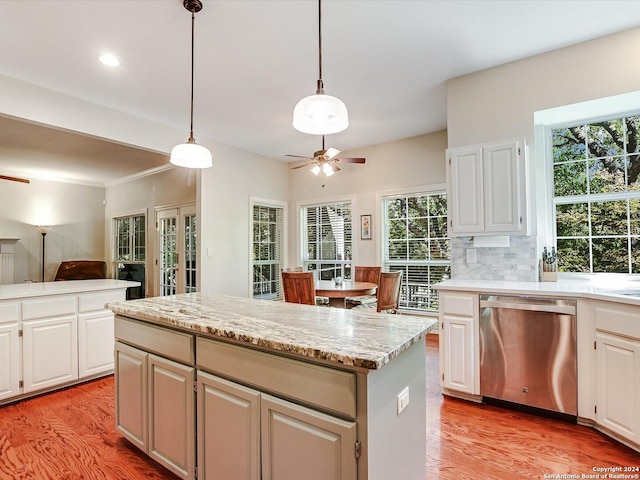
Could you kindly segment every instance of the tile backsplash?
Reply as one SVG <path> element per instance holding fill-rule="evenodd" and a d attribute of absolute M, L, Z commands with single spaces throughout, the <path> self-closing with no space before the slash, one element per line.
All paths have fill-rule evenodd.
<path fill-rule="evenodd" d="M 510 237 L 510 247 L 487 247 L 479 248 L 474 246 L 472 237 L 451 238 L 451 244 L 452 263 L 451 268 L 452 278 L 459 279 L 515 281 L 538 281 L 538 261 L 536 251 L 536 238 L 532 236 L 526 237 Z M 476 249 L 476 263 L 467 263 L 467 249 Z"/>

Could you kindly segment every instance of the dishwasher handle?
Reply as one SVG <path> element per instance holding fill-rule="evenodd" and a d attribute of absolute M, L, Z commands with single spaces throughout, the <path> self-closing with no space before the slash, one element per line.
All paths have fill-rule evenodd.
<path fill-rule="evenodd" d="M 547 302 L 540 302 L 533 298 L 522 299 L 518 297 L 513 298 L 497 297 L 483 299 L 481 296 L 480 303 L 480 307 L 493 308 L 497 308 L 557 313 L 572 315 L 576 315 L 576 307 L 574 301 L 561 300 L 561 304 L 554 300 L 547 300 Z"/>

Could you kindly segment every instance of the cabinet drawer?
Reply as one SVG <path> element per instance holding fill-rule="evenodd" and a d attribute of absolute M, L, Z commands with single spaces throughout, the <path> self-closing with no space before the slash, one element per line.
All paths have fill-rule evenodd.
<path fill-rule="evenodd" d="M 356 374 L 311 364 L 199 337 L 196 340 L 197 362 L 198 368 L 247 383 L 259 389 L 312 405 L 352 418 L 356 415 Z"/>
<path fill-rule="evenodd" d="M 68 315 L 76 313 L 76 296 L 63 296 L 61 297 L 55 297 L 36 300 L 31 300 L 23 302 L 22 311 L 23 320 L 27 320 Z"/>
<path fill-rule="evenodd" d="M 176 361 L 189 365 L 195 365 L 194 339 L 194 335 L 153 326 L 150 324 L 130 319 L 120 316 L 116 316 L 115 321 L 115 338 L 125 343 Z"/>
<path fill-rule="evenodd" d="M 439 305 L 442 313 L 463 316 L 474 316 L 474 315 L 478 308 L 478 295 L 445 292 L 441 292 Z"/>
<path fill-rule="evenodd" d="M 614 306 L 604 305 L 597 305 L 595 309 L 595 321 L 597 330 L 606 331 L 633 338 L 640 339 L 640 309 L 636 306 L 618 305 Z"/>
<path fill-rule="evenodd" d="M 20 303 L 0 303 L 0 323 L 15 322 L 19 320 L 20 307 Z"/>
<path fill-rule="evenodd" d="M 125 292 L 121 290 L 113 291 L 84 294 L 78 296 L 78 312 L 86 312 L 100 310 L 104 309 L 105 303 L 111 303 L 120 302 L 125 300 Z"/>

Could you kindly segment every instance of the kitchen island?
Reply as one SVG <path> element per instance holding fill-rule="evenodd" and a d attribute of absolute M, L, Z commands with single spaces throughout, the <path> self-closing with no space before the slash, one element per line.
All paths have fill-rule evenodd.
<path fill-rule="evenodd" d="M 182 478 L 199 478 L 412 479 L 426 478 L 426 392 L 424 336 L 438 321 L 427 317 L 379 314 L 362 309 L 348 310 L 193 293 L 166 297 L 142 299 L 108 305 L 116 315 L 116 419 L 118 430 L 136 446 Z"/>

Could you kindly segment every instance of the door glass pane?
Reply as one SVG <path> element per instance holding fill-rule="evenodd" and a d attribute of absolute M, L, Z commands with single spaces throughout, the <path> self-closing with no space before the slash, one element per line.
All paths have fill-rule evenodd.
<path fill-rule="evenodd" d="M 197 238 L 196 223 L 196 214 L 184 216 L 184 236 L 185 264 L 184 268 L 185 274 L 185 293 L 196 292 L 196 242 Z"/>
<path fill-rule="evenodd" d="M 162 218 L 160 221 L 160 267 L 160 296 L 171 295 L 176 294 L 176 282 L 177 252 L 176 248 L 177 242 L 177 220 L 174 216 L 170 218 Z"/>

